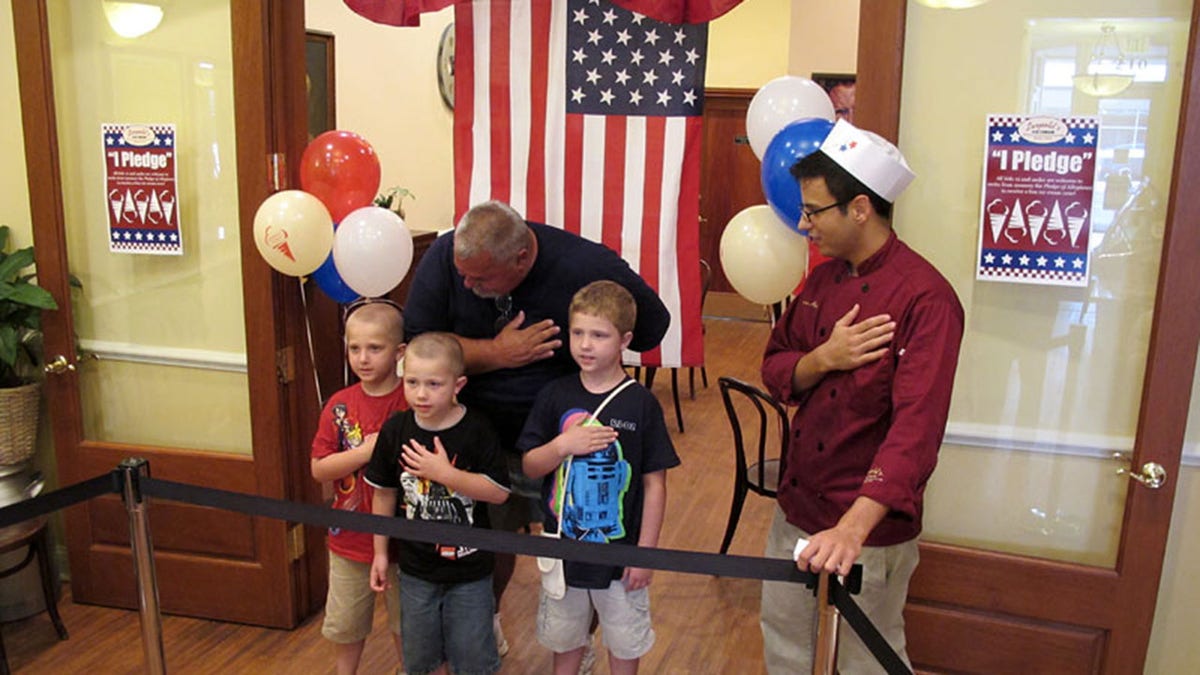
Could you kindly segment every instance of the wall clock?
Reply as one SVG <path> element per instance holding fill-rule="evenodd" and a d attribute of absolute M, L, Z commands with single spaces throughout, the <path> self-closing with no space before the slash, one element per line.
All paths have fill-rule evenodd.
<path fill-rule="evenodd" d="M 450 109 L 454 109 L 454 76 L 455 62 L 454 47 L 455 43 L 454 30 L 454 24 L 450 23 L 444 30 L 440 39 L 437 58 L 437 74 L 439 91 L 444 102 Z"/>

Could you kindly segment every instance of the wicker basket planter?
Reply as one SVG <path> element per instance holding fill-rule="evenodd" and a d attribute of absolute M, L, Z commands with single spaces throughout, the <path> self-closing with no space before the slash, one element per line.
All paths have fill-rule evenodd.
<path fill-rule="evenodd" d="M 0 388 L 0 465 L 11 465 L 25 463 L 34 455 L 38 423 L 41 382 L 34 383 L 13 388 Z"/>

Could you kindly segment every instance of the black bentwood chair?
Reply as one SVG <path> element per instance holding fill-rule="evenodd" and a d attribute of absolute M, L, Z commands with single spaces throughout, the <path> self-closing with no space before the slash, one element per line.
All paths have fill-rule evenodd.
<path fill-rule="evenodd" d="M 775 498 L 783 469 L 790 428 L 786 409 L 768 394 L 757 387 L 731 377 L 720 377 L 719 386 L 733 435 L 736 458 L 734 490 L 729 518 L 720 550 L 723 555 L 729 550 L 747 494 L 750 490 L 765 497 Z M 754 443 L 754 454 L 747 454 L 748 441 Z M 757 421 L 757 435 L 752 435 L 754 421 Z M 743 432 L 743 420 L 748 428 Z"/>

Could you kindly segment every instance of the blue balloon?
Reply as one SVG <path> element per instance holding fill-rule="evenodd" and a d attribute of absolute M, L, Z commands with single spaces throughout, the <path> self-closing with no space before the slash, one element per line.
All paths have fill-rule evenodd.
<path fill-rule="evenodd" d="M 802 195 L 798 181 L 791 175 L 790 170 L 795 163 L 818 149 L 833 127 L 835 122 L 819 118 L 809 118 L 790 123 L 773 137 L 762 157 L 761 182 L 768 203 L 776 214 L 791 227 L 798 230 L 801 216 Z"/>
<path fill-rule="evenodd" d="M 320 289 L 328 296 L 339 304 L 348 304 L 359 298 L 359 294 L 348 286 L 342 279 L 335 266 L 332 253 L 330 253 L 322 265 L 312 273 L 312 277 Z"/>

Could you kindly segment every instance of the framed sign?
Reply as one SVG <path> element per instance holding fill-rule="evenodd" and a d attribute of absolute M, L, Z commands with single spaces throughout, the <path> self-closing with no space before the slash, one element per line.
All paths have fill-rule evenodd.
<path fill-rule="evenodd" d="M 849 74 L 813 73 L 811 79 L 822 87 L 829 95 L 834 107 L 837 119 L 844 119 L 853 124 L 854 121 L 856 74 Z"/>
<path fill-rule="evenodd" d="M 308 117 L 308 137 L 310 141 L 321 133 L 336 128 L 335 68 L 334 53 L 334 34 L 320 31 L 306 31 L 306 85 Z"/>

